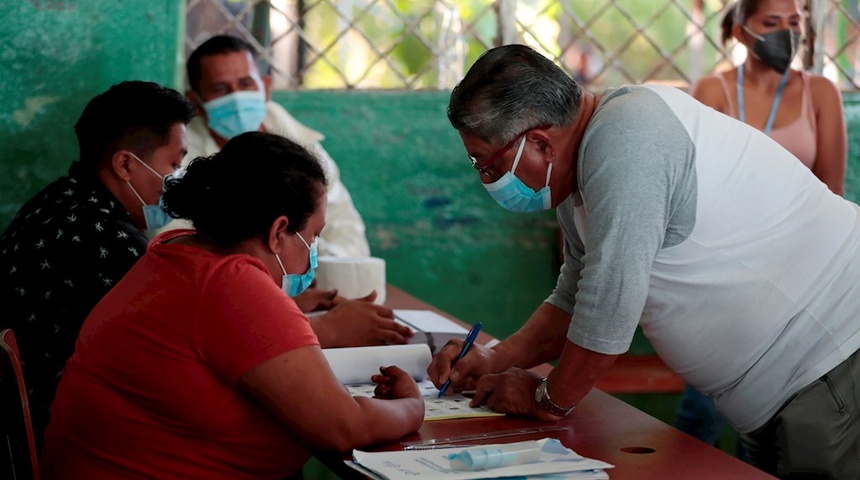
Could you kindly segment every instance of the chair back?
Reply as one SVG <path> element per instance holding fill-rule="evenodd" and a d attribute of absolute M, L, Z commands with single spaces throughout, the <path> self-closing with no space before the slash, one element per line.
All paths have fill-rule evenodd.
<path fill-rule="evenodd" d="M 26 389 L 21 364 L 18 346 L 14 334 L 11 329 L 0 330 L 0 438 L 0 478 L 15 480 L 38 480 L 39 476 L 37 455 Z"/>

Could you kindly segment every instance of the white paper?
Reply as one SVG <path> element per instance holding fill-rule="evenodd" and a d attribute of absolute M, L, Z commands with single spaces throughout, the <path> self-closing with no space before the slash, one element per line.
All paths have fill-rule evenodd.
<path fill-rule="evenodd" d="M 610 480 L 609 475 L 603 470 L 584 470 L 582 471 L 560 473 L 553 473 L 542 475 L 535 475 L 507 477 L 503 480 Z M 344 461 L 348 466 L 356 470 L 369 478 L 384 480 L 386 479 L 352 461 Z M 496 479 L 500 477 L 485 477 L 488 479 Z"/>
<path fill-rule="evenodd" d="M 468 480 L 503 477 L 538 478 L 542 475 L 548 475 L 542 478 L 579 478 L 564 476 L 560 477 L 554 474 L 569 474 L 573 472 L 582 472 L 586 478 L 602 478 L 593 476 L 614 465 L 597 460 L 582 457 L 570 449 L 564 447 L 555 439 L 543 439 L 539 441 L 543 449 L 539 462 L 475 471 L 460 471 L 451 469 L 448 455 L 462 451 L 467 446 L 442 449 L 386 452 L 369 452 L 353 450 L 354 461 L 346 464 L 356 463 L 363 469 L 372 472 L 380 478 L 397 479 L 408 478 L 416 480 Z"/>
<path fill-rule="evenodd" d="M 485 405 L 474 407 L 469 407 L 470 398 L 461 394 L 446 394 L 442 398 L 438 398 L 439 391 L 429 379 L 418 382 L 418 386 L 425 403 L 425 421 L 459 418 L 465 418 L 495 416 L 501 416 L 505 415 L 493 411 Z M 351 385 L 347 387 L 352 396 L 362 396 L 373 397 L 375 384 L 364 384 L 362 385 Z"/>
<path fill-rule="evenodd" d="M 423 380 L 427 376 L 426 371 L 431 361 L 431 353 L 427 345 L 423 344 L 396 345 L 322 349 L 324 354 L 336 377 L 340 383 L 346 385 L 371 383 L 371 376 L 379 373 L 379 367 L 394 365 L 404 370 L 417 381 Z"/>
<path fill-rule="evenodd" d="M 394 311 L 395 318 L 402 323 L 424 332 L 459 334 L 465 335 L 468 334 L 468 330 L 456 323 L 432 311 L 426 310 L 418 310 L 396 309 Z"/>
<path fill-rule="evenodd" d="M 436 313 L 428 310 L 412 310 L 394 309 L 395 321 L 410 327 L 417 333 L 408 340 L 409 344 L 427 344 L 433 354 L 452 338 L 464 340 L 468 334 L 468 330 L 459 324 Z"/>

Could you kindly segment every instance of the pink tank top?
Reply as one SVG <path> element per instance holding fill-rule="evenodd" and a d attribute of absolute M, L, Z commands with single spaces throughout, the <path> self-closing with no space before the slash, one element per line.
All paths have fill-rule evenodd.
<path fill-rule="evenodd" d="M 815 162 L 817 150 L 817 131 L 808 76 L 806 72 L 800 72 L 802 83 L 802 103 L 800 115 L 797 119 L 784 127 L 772 129 L 770 137 L 799 159 L 806 166 L 812 170 Z M 731 95 L 728 83 L 724 75 L 720 74 L 716 76 L 719 78 L 727 100 L 728 114 L 734 118 L 738 118 L 737 108 Z"/>

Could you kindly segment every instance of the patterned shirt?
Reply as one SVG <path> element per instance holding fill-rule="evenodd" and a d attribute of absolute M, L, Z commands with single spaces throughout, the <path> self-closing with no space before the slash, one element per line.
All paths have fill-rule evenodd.
<path fill-rule="evenodd" d="M 49 408 L 66 361 L 73 352 L 80 327 L 92 308 L 125 274 L 145 252 L 147 239 L 133 224 L 127 211 L 93 174 L 88 173 L 75 161 L 66 176 L 54 181 L 24 205 L 0 238 L 0 303 L 3 307 L 0 327 L 13 329 L 20 347 L 24 373 L 38 446 L 48 419 Z"/>

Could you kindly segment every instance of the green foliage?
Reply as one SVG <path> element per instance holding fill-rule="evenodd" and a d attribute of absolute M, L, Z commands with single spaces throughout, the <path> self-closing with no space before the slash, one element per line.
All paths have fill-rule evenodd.
<path fill-rule="evenodd" d="M 432 59 L 431 53 L 418 37 L 413 33 L 409 33 L 404 38 L 395 48 L 392 54 L 392 58 L 398 61 L 405 69 L 407 74 L 415 75 L 429 63 Z"/>

